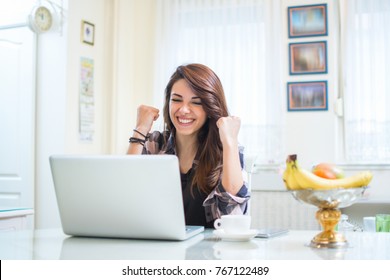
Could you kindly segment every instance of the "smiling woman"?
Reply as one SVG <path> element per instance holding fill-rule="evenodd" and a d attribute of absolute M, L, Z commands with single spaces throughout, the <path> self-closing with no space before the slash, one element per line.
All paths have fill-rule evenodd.
<path fill-rule="evenodd" d="M 194 61 L 207 65 L 217 72 L 224 86 L 226 101 L 232 114 L 240 116 L 241 124 L 239 140 L 245 147 L 247 155 L 256 155 L 257 160 L 262 163 L 277 162 L 284 162 L 285 157 L 283 140 L 284 130 L 282 126 L 283 117 L 282 104 L 284 100 L 280 99 L 278 93 L 283 90 L 281 79 L 283 71 L 280 67 L 282 49 L 281 36 L 273 36 L 281 33 L 282 14 L 281 1 L 269 0 L 242 0 L 238 1 L 224 0 L 188 0 L 184 1 L 170 0 L 157 1 L 155 24 L 156 45 L 155 50 L 155 105 L 163 102 L 159 93 L 165 86 L 166 80 L 177 65 Z"/>
<path fill-rule="evenodd" d="M 137 124 L 133 135 L 130 139 L 128 154 L 175 154 L 179 158 L 185 215 L 187 225 L 201 225 L 212 228 L 214 220 L 224 214 L 246 214 L 249 197 L 248 189 L 244 180 L 245 176 L 243 166 L 243 149 L 238 146 L 238 134 L 240 127 L 240 118 L 233 116 L 229 116 L 222 85 L 217 75 L 207 66 L 199 64 L 189 64 L 178 67 L 171 77 L 165 89 L 165 102 L 163 112 L 165 128 L 163 132 L 155 131 L 150 131 L 154 121 L 159 118 L 159 109 L 144 105 L 138 107 Z"/>

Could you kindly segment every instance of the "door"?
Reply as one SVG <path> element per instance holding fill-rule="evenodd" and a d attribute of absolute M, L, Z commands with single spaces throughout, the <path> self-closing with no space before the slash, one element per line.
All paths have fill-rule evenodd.
<path fill-rule="evenodd" d="M 35 145 L 34 138 L 35 114 L 35 35 L 26 26 L 0 29 L 0 208 L 19 207 L 34 207 L 34 149 Z"/>

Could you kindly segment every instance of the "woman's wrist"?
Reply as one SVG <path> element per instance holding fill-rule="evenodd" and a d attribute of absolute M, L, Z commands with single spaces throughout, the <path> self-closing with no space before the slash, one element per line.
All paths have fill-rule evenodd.
<path fill-rule="evenodd" d="M 143 146 L 144 146 L 148 138 L 148 137 L 147 133 L 143 133 L 144 130 L 137 127 L 138 128 L 133 129 L 133 136 L 129 138 L 129 143 L 132 144 L 139 144 Z"/>
<path fill-rule="evenodd" d="M 226 140 L 222 142 L 223 149 L 237 149 L 239 145 L 239 142 L 236 140 L 232 139 L 230 140 Z"/>
<path fill-rule="evenodd" d="M 129 143 L 132 144 L 132 143 L 141 144 L 143 146 L 144 146 L 146 141 L 143 139 L 135 137 L 130 137 L 129 139 Z"/>
<path fill-rule="evenodd" d="M 145 141 L 148 138 L 147 133 L 146 131 L 146 133 L 144 132 L 145 130 L 146 129 L 136 128 L 134 129 L 133 130 L 134 134 L 132 135 L 135 137 L 142 137 Z"/>

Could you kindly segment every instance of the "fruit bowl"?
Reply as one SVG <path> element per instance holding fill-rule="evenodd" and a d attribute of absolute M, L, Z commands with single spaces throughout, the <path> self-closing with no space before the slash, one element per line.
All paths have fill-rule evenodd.
<path fill-rule="evenodd" d="M 291 192 L 295 199 L 301 202 L 321 208 L 343 208 L 347 207 L 351 205 L 360 199 L 363 195 L 367 187 L 361 187 L 357 188 L 350 188 L 346 189 L 340 188 L 341 189 L 323 190 L 315 190 L 309 189 L 297 190 L 291 191 Z"/>
<path fill-rule="evenodd" d="M 344 248 L 348 246 L 348 243 L 343 234 L 334 230 L 340 219 L 341 215 L 339 208 L 344 208 L 350 206 L 361 198 L 367 188 L 365 185 L 364 187 L 352 188 L 342 188 L 327 190 L 320 190 L 306 189 L 290 191 L 296 200 L 320 208 L 316 213 L 316 218 L 323 228 L 323 231 L 315 236 L 311 241 L 310 246 L 314 248 Z"/>

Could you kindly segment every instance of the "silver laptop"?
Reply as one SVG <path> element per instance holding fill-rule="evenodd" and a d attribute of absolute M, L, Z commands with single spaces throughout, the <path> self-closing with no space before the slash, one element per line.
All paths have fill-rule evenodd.
<path fill-rule="evenodd" d="M 199 226 L 186 226 L 185 221 L 178 158 L 173 155 L 86 155 L 82 156 L 68 155 L 54 155 L 49 158 L 63 230 L 65 234 L 77 236 L 120 238 L 152 239 L 173 240 L 184 240 L 203 231 L 205 227 Z"/>

